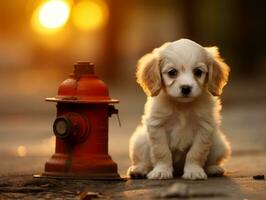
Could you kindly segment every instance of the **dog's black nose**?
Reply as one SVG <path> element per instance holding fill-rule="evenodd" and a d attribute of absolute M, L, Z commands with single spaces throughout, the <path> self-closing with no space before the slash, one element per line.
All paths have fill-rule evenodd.
<path fill-rule="evenodd" d="M 189 94 L 191 91 L 191 86 L 187 85 L 183 85 L 182 87 L 181 85 L 181 91 L 184 96 L 190 95 Z"/>

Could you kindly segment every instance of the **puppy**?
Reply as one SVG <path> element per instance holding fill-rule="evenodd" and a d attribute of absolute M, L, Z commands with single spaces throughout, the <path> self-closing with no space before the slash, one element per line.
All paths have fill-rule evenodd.
<path fill-rule="evenodd" d="M 221 165 L 225 159 L 229 157 L 231 152 L 229 144 L 224 135 L 220 129 L 220 111 L 221 107 L 219 97 L 225 84 L 227 83 L 229 72 L 229 67 L 221 58 L 217 47 L 211 47 L 205 48 L 190 40 L 186 39 L 181 39 L 174 42 L 169 42 L 154 50 L 140 59 L 137 66 L 137 81 L 148 96 L 141 125 L 139 125 L 130 140 L 129 152 L 132 165 L 128 170 L 128 175 L 133 178 L 142 177 L 146 177 L 149 179 L 172 179 L 174 174 L 183 173 L 182 178 L 191 180 L 202 179 L 207 179 L 207 175 L 212 176 L 222 175 L 224 171 Z"/>

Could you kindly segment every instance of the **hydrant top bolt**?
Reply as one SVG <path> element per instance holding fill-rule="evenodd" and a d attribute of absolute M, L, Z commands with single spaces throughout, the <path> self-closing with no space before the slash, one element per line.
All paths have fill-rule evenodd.
<path fill-rule="evenodd" d="M 90 62 L 77 62 L 74 66 L 74 74 L 78 75 L 85 74 L 94 74 L 94 64 Z"/>

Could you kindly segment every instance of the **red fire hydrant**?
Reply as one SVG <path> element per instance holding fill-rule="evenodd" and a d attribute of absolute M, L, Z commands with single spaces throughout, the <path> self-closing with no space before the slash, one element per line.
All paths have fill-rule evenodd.
<path fill-rule="evenodd" d="M 45 164 L 45 171 L 42 175 L 44 176 L 64 178 L 70 177 L 100 179 L 119 179 L 120 177 L 117 171 L 117 164 L 113 162 L 108 153 L 108 118 L 113 114 L 118 114 L 118 110 L 112 105 L 120 101 L 109 98 L 108 89 L 104 82 L 97 77 L 94 73 L 94 64 L 87 62 L 78 62 L 75 66 L 74 73 L 70 74 L 69 78 L 62 82 L 58 90 L 58 95 L 52 98 L 46 98 L 46 101 L 57 102 L 57 117 L 54 122 L 53 126 L 53 130 L 56 137 L 56 143 L 55 152 L 50 159 Z"/>

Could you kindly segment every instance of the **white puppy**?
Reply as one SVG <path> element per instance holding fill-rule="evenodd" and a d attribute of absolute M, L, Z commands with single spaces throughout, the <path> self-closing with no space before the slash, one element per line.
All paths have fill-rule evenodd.
<path fill-rule="evenodd" d="M 221 95 L 223 88 L 227 81 L 229 72 L 229 68 L 220 57 L 217 47 L 213 47 L 205 48 L 190 40 L 186 39 L 181 39 L 174 42 L 169 42 L 154 50 L 140 59 L 137 68 L 137 81 L 148 96 L 141 125 L 135 131 L 130 140 L 130 145 L 129 149 L 132 165 L 128 170 L 128 175 L 134 178 L 145 176 L 150 179 L 168 179 L 173 178 L 173 174 L 183 173 L 183 178 L 192 180 L 201 179 L 207 179 L 207 175 L 222 175 L 224 171 L 221 164 L 231 153 L 229 144 L 220 129 L 220 111 L 221 107 L 219 98 L 217 96 Z"/>

